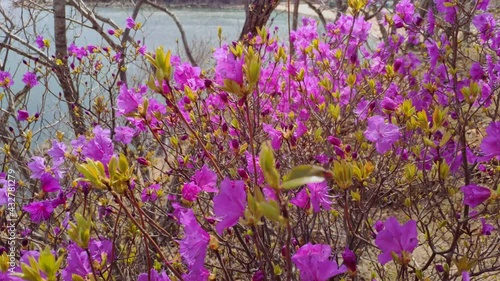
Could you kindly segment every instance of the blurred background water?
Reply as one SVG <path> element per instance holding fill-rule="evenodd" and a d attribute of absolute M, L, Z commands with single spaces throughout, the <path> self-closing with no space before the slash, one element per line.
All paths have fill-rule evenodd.
<path fill-rule="evenodd" d="M 214 9 L 187 8 L 183 9 L 171 9 L 183 26 L 189 43 L 195 55 L 202 59 L 201 63 L 202 67 L 210 67 L 214 62 L 210 59 L 213 48 L 218 47 L 219 43 L 217 35 L 219 25 L 222 29 L 223 41 L 229 43 L 237 40 L 245 21 L 245 13 L 243 9 Z M 136 41 L 141 40 L 147 47 L 148 51 L 153 51 L 159 46 L 169 49 L 175 54 L 182 55 L 183 49 L 180 33 L 174 22 L 166 13 L 147 7 L 142 7 L 136 21 L 141 22 L 143 27 L 137 31 L 132 31 L 131 35 Z M 44 51 L 50 56 L 54 54 L 53 24 L 53 15 L 46 11 L 39 11 L 34 14 L 28 8 L 14 7 L 11 0 L 0 0 L 1 8 L 5 11 L 4 15 L 0 15 L 0 22 L 7 26 L 11 23 L 17 26 L 27 26 L 24 30 L 10 30 L 21 39 L 36 47 L 35 40 L 37 35 L 41 35 L 51 41 L 51 49 Z M 65 127 L 67 110 L 66 105 L 60 102 L 59 95 L 61 89 L 55 78 L 50 78 L 45 82 L 29 90 L 27 102 L 22 108 L 28 110 L 30 115 L 43 110 L 42 118 L 33 129 L 40 129 L 47 126 L 64 131 L 68 131 Z M 96 45 L 108 45 L 97 32 L 89 28 L 82 27 L 79 22 L 91 25 L 74 8 L 67 6 L 68 45 L 74 42 L 77 46 Z M 11 88 L 15 94 L 23 88 L 22 75 L 29 70 L 33 70 L 34 62 L 27 61 L 31 68 L 24 63 L 25 58 L 13 52 L 7 52 L 4 48 L 0 53 L 0 59 L 4 69 L 13 75 L 14 84 Z M 133 7 L 119 6 L 112 6 L 103 7 L 92 7 L 94 13 L 104 18 L 108 18 L 124 29 L 126 25 L 126 19 L 131 16 Z M 269 26 L 278 27 L 278 33 L 280 37 L 287 37 L 288 31 L 287 16 L 285 12 L 276 11 L 268 22 Z M 145 76 L 145 72 L 134 65 L 127 65 L 129 78 L 134 81 L 141 81 Z M 100 90 L 95 81 L 87 81 L 84 76 L 79 84 L 81 90 L 90 88 Z M 100 93 L 96 93 L 89 96 L 83 102 L 91 105 L 92 97 Z M 24 51 L 28 48 L 16 42 L 10 43 Z M 46 138 L 43 133 L 34 139 L 35 143 Z M 108 24 L 103 24 L 104 30 L 113 29 Z M 5 39 L 5 34 L 0 30 L 0 40 Z M 56 124 L 55 120 L 62 120 L 63 122 Z M 114 38 L 115 42 L 119 42 L 119 38 Z"/>

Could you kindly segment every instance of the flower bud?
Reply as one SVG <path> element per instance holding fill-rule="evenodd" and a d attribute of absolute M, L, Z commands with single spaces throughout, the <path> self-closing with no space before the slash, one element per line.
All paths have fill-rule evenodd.
<path fill-rule="evenodd" d="M 337 146 L 340 146 L 341 144 L 341 140 L 333 136 L 329 136 L 328 135 L 327 140 L 330 144 Z"/>
<path fill-rule="evenodd" d="M 150 162 L 143 157 L 138 157 L 137 160 L 138 163 L 145 166 L 149 166 L 150 164 Z"/>

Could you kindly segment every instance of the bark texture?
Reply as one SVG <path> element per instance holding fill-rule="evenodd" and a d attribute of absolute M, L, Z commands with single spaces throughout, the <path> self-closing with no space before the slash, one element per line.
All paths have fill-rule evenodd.
<path fill-rule="evenodd" d="M 244 40 L 245 36 L 249 34 L 255 35 L 257 27 L 261 28 L 265 26 L 271 14 L 277 6 L 279 2 L 278 0 L 253 0 L 250 4 L 250 0 L 247 0 L 245 7 L 246 18 L 239 40 Z"/>
<path fill-rule="evenodd" d="M 66 25 L 66 0 L 53 0 L 54 24 L 54 35 L 56 58 L 62 62 L 55 67 L 55 72 L 59 81 L 65 100 L 69 108 L 69 114 L 71 126 L 75 134 L 75 135 L 84 134 L 86 130 L 85 125 L 81 116 L 79 113 L 79 94 L 71 80 L 70 70 L 67 64 L 67 59 L 68 55 L 67 48 Z"/>

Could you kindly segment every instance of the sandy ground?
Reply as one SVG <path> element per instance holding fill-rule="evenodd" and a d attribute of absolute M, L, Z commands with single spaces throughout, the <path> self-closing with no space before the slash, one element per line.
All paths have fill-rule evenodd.
<path fill-rule="evenodd" d="M 317 15 L 315 11 L 310 8 L 307 4 L 300 4 L 299 7 L 299 14 L 310 17 L 316 17 L 317 19 Z M 321 11 L 322 9 L 323 15 L 327 21 L 332 21 L 334 20 L 336 16 L 336 12 L 332 9 L 325 8 L 320 8 Z M 288 8 L 286 3 L 280 3 L 276 9 L 278 11 L 288 11 Z M 291 4 L 290 6 L 290 10 L 292 13 L 293 9 L 293 4 Z"/>

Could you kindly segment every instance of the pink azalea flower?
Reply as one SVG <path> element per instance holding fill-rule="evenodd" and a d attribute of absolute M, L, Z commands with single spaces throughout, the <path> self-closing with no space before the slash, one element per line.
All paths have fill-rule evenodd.
<path fill-rule="evenodd" d="M 234 81 L 242 86 L 243 82 L 243 68 L 244 60 L 243 56 L 240 58 L 236 58 L 229 50 L 228 46 L 224 45 L 223 47 L 217 50 L 214 54 L 214 58 L 216 59 L 217 63 L 215 70 L 218 78 L 216 83 L 223 85 L 226 79 Z"/>
<path fill-rule="evenodd" d="M 61 189 L 59 181 L 52 176 L 52 175 L 48 173 L 44 173 L 40 178 L 42 186 L 41 187 L 44 192 L 57 192 Z"/>
<path fill-rule="evenodd" d="M 43 174 L 46 173 L 45 160 L 44 158 L 38 156 L 34 156 L 32 159 L 33 161 L 28 163 L 28 167 L 31 171 L 32 173 L 31 178 L 40 179 Z"/>
<path fill-rule="evenodd" d="M 32 88 L 38 85 L 39 83 L 37 79 L 36 74 L 32 72 L 26 72 L 23 76 L 22 81 L 30 88 Z"/>
<path fill-rule="evenodd" d="M 9 196 L 8 192 L 7 187 L 3 187 L 5 188 L 0 188 L 0 207 L 7 204 L 8 202 Z"/>
<path fill-rule="evenodd" d="M 485 11 L 489 8 L 488 7 L 490 0 L 478 0 L 477 7 L 478 10 L 482 10 Z"/>
<path fill-rule="evenodd" d="M 328 194 L 328 186 L 326 182 L 318 183 L 307 184 L 307 187 L 303 189 L 298 193 L 296 197 L 290 200 L 290 204 L 291 203 L 301 208 L 306 209 L 312 204 L 314 214 L 321 211 L 321 207 L 325 210 L 331 210 L 331 200 Z"/>
<path fill-rule="evenodd" d="M 157 200 L 158 198 L 158 193 L 161 187 L 160 184 L 154 184 L 146 188 L 144 188 L 141 194 L 141 198 L 143 202 L 153 202 Z"/>
<path fill-rule="evenodd" d="M 470 206 L 472 208 L 474 208 L 482 203 L 489 198 L 491 194 L 491 190 L 488 188 L 472 184 L 470 185 L 463 186 L 462 185 L 461 190 L 464 194 L 463 204 Z"/>
<path fill-rule="evenodd" d="M 200 77 L 201 71 L 201 67 L 194 67 L 188 63 L 184 63 L 179 65 L 176 69 L 173 77 L 182 90 L 186 84 L 188 86 L 193 90 L 196 91 L 196 90 L 203 89 L 205 85 L 203 81 Z"/>
<path fill-rule="evenodd" d="M 313 207 L 313 211 L 316 213 L 320 212 L 320 207 L 321 207 L 325 210 L 330 210 L 331 206 L 331 199 L 329 198 L 328 191 L 328 186 L 325 180 L 324 182 L 307 184 L 307 187 L 309 191 L 310 195 L 311 203 Z"/>
<path fill-rule="evenodd" d="M 481 224 L 482 224 L 481 233 L 483 235 L 487 235 L 487 236 L 491 235 L 492 231 L 496 230 L 495 229 L 493 225 L 486 223 L 486 220 L 484 218 L 480 218 Z"/>
<path fill-rule="evenodd" d="M 129 144 L 132 140 L 133 136 L 134 138 L 135 131 L 134 129 L 126 126 L 120 126 L 115 128 L 115 140 L 123 143 L 124 144 Z"/>
<path fill-rule="evenodd" d="M 0 87 L 6 88 L 12 86 L 14 83 L 9 72 L 4 71 L 0 71 Z"/>
<path fill-rule="evenodd" d="M 385 123 L 384 118 L 380 116 L 373 116 L 368 119 L 368 127 L 364 134 L 366 138 L 370 141 L 375 143 L 375 146 L 378 153 L 383 154 L 390 150 L 392 146 L 400 137 L 400 132 L 398 127 L 393 124 L 389 124 Z"/>
<path fill-rule="evenodd" d="M 500 156 L 500 122 L 491 122 L 487 128 L 486 129 L 487 136 L 483 138 L 483 139 L 480 146 L 482 151 L 486 154 L 486 159 L 488 160 L 494 157 L 496 157 Z"/>
<path fill-rule="evenodd" d="M 99 126 L 96 126 L 93 131 L 94 135 L 94 138 L 88 141 L 82 148 L 82 152 L 85 157 L 93 159 L 93 160 L 102 162 L 103 164 L 107 164 L 112 157 L 114 150 L 114 146 L 112 141 L 109 137 L 111 132 L 107 129 L 103 129 Z"/>
<path fill-rule="evenodd" d="M 53 210 L 52 204 L 48 201 L 41 201 L 37 202 L 34 202 L 30 204 L 23 207 L 23 210 L 29 213 L 30 215 L 31 220 L 36 223 L 40 223 L 43 220 L 48 220 L 52 214 Z"/>
<path fill-rule="evenodd" d="M 496 22 L 492 14 L 488 13 L 482 13 L 484 14 L 479 14 L 475 16 L 472 22 L 481 34 L 480 35 L 481 39 L 485 41 L 489 40 L 494 34 L 494 29 L 496 25 Z"/>
<path fill-rule="evenodd" d="M 58 142 L 57 140 L 53 140 L 52 143 L 52 147 L 48 150 L 47 154 L 56 160 L 57 159 L 64 159 L 65 157 L 66 149 L 66 145 L 62 142 Z"/>
<path fill-rule="evenodd" d="M 193 179 L 195 184 L 199 186 L 203 191 L 208 192 L 216 192 L 218 191 L 216 186 L 217 184 L 217 174 L 211 170 L 205 165 L 202 168 L 196 172 Z"/>
<path fill-rule="evenodd" d="M 357 266 L 357 258 L 354 252 L 350 250 L 347 246 L 342 254 L 343 264 L 352 272 L 356 272 Z"/>
<path fill-rule="evenodd" d="M 29 113 L 27 111 L 23 110 L 18 110 L 17 119 L 20 121 L 26 121 L 29 117 Z"/>
<path fill-rule="evenodd" d="M 125 86 L 127 85 L 122 85 L 120 89 L 120 93 L 117 98 L 118 115 L 121 115 L 129 113 L 135 111 L 142 102 L 142 91 L 134 91 L 133 89 L 129 89 Z"/>
<path fill-rule="evenodd" d="M 137 49 L 137 53 L 143 55 L 147 54 L 146 53 L 147 48 L 146 45 L 143 45 L 138 48 Z"/>
<path fill-rule="evenodd" d="M 201 188 L 193 182 L 185 183 L 182 189 L 182 198 L 188 201 L 195 201 L 199 193 L 200 191 L 201 193 Z"/>
<path fill-rule="evenodd" d="M 232 181 L 227 178 L 222 181 L 219 194 L 213 198 L 215 215 L 223 219 L 217 224 L 216 229 L 220 236 L 226 228 L 234 226 L 238 221 L 238 220 L 244 213 L 247 202 L 244 181 L 239 180 L 237 181 Z"/>
<path fill-rule="evenodd" d="M 298 249 L 298 251 L 292 257 L 292 261 L 300 271 L 300 277 L 302 281 L 326 281 L 335 276 L 345 273 L 348 270 L 344 264 L 340 268 L 335 261 L 330 259 L 331 253 L 331 249 L 330 245 L 322 244 L 318 244 L 314 245 L 309 243 Z"/>
<path fill-rule="evenodd" d="M 435 0 L 436 7 L 439 12 L 443 14 L 444 14 L 444 19 L 449 23 L 453 24 L 456 20 L 457 12 L 458 9 L 454 3 L 453 0 Z"/>
<path fill-rule="evenodd" d="M 179 243 L 179 248 L 180 254 L 188 268 L 190 272 L 183 278 L 186 280 L 191 280 L 195 281 L 202 280 L 206 281 L 206 277 L 208 277 L 208 272 L 204 267 L 204 262 L 210 238 L 209 234 L 201 228 L 197 221 L 192 209 L 188 209 L 184 210 L 180 210 L 179 221 L 184 227 L 184 238 Z"/>
<path fill-rule="evenodd" d="M 263 128 L 264 130 L 268 135 L 271 139 L 271 145 L 274 150 L 279 150 L 281 146 L 281 142 L 283 137 L 283 133 L 272 126 L 267 124 L 263 124 Z"/>
<path fill-rule="evenodd" d="M 151 280 L 149 277 L 148 273 L 141 273 L 138 277 L 137 281 L 170 281 L 169 277 L 168 276 L 165 271 L 160 272 L 162 273 L 157 272 L 154 268 L 151 268 L 150 271 Z"/>
<path fill-rule="evenodd" d="M 67 247 L 68 256 L 67 257 L 67 266 L 62 271 L 61 276 L 64 281 L 73 281 L 73 274 L 81 277 L 86 280 L 93 272 L 91 264 L 95 263 L 100 264 L 105 256 L 108 264 L 113 261 L 113 257 L 111 256 L 112 250 L 112 242 L 108 240 L 99 241 L 91 239 L 89 243 L 90 261 L 86 251 L 75 244 L 72 244 Z M 98 272 L 97 269 L 93 268 Z"/>
<path fill-rule="evenodd" d="M 378 257 L 379 262 L 384 265 L 392 260 L 392 254 L 394 253 L 402 259 L 403 252 L 410 253 L 417 247 L 418 243 L 416 222 L 412 220 L 401 226 L 395 217 L 391 217 L 385 221 L 385 229 L 378 233 L 375 242 L 376 244 L 382 252 Z"/>
<path fill-rule="evenodd" d="M 307 209 L 310 207 L 310 203 L 309 196 L 307 193 L 307 192 L 306 188 L 304 188 L 299 192 L 298 192 L 296 196 L 290 200 L 290 204 L 291 203 L 296 206 L 303 209 Z"/>
<path fill-rule="evenodd" d="M 44 39 L 42 35 L 38 35 L 36 38 L 35 42 L 37 46 L 39 49 L 43 49 L 45 48 L 45 44 Z"/>
<path fill-rule="evenodd" d="M 129 29 L 133 29 L 136 25 L 136 24 L 133 18 L 131 17 L 130 17 L 126 19 L 126 27 Z"/>

